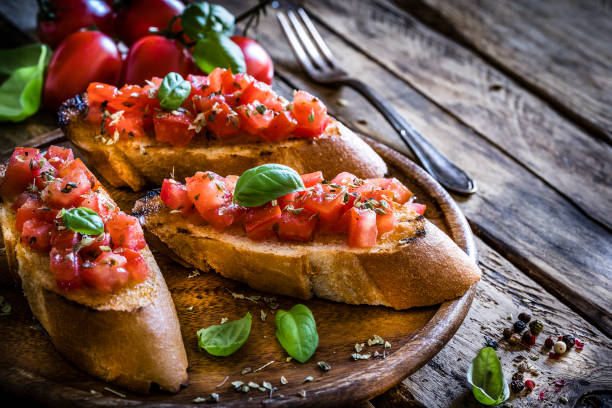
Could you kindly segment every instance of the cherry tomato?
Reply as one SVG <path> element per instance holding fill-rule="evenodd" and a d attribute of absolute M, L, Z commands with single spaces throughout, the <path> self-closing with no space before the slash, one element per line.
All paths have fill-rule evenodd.
<path fill-rule="evenodd" d="M 105 33 L 113 35 L 113 15 L 111 7 L 105 2 L 101 0 L 39 0 L 40 8 L 37 20 L 38 20 L 37 29 L 40 40 L 53 48 L 57 47 L 66 37 L 82 28 L 94 26 Z"/>
<path fill-rule="evenodd" d="M 132 85 L 145 85 L 145 81 L 153 77 L 164 77 L 170 72 L 176 72 L 180 74 L 185 78 L 189 75 L 196 72 L 196 68 L 192 57 L 188 50 L 176 40 L 172 40 L 159 35 L 150 35 L 142 38 L 132 45 L 126 58 L 121 82 Z"/>
<path fill-rule="evenodd" d="M 69 35 L 59 46 L 51 58 L 44 87 L 43 98 L 44 105 L 53 110 L 58 108 L 61 103 L 77 94 L 86 90 L 90 82 L 96 81 L 114 84 L 118 81 L 121 71 L 121 57 L 117 46 L 110 37 L 100 32 L 94 31 L 81 31 Z"/>
<path fill-rule="evenodd" d="M 247 71 L 247 73 L 255 78 L 268 84 L 271 84 L 274 74 L 274 69 L 272 59 L 262 46 L 251 38 L 239 36 L 232 36 L 230 39 L 240 47 L 244 55 Z"/>
<path fill-rule="evenodd" d="M 160 30 L 167 29 L 171 21 L 174 16 L 181 15 L 185 7 L 179 0 L 131 0 L 126 5 L 119 8 L 116 19 L 116 29 L 119 36 L 123 41 L 129 45 L 136 42 L 137 40 L 150 34 L 149 28 L 154 27 Z M 180 22 L 178 18 L 172 27 L 173 31 L 181 31 Z"/>

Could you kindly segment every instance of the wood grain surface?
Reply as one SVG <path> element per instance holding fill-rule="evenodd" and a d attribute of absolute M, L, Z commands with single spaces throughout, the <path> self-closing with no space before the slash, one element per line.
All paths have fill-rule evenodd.
<path fill-rule="evenodd" d="M 287 310 L 300 301 L 278 295 L 273 302 L 263 301 L 266 295 L 212 273 L 196 273 L 181 266 L 166 255 L 163 246 L 154 247 L 157 261 L 164 275 L 176 306 L 189 361 L 190 385 L 176 395 L 157 393 L 150 396 L 130 395 L 128 401 L 139 401 L 151 406 L 163 402 L 169 404 L 189 404 L 193 399 L 217 392 L 224 406 L 296 406 L 309 405 L 326 406 L 363 401 L 382 393 L 419 368 L 441 349 L 459 327 L 469 308 L 475 291 L 475 286 L 460 299 L 437 306 L 398 311 L 381 307 L 353 306 L 315 299 L 303 302 L 312 310 L 317 321 L 320 343 L 316 353 L 307 364 L 286 361 L 287 356 L 275 339 L 274 314 L 278 308 Z M 104 390 L 105 384 L 94 380 L 69 365 L 57 354 L 41 329 L 34 330 L 31 315 L 20 291 L 3 286 L 0 292 L 14 308 L 9 318 L 0 320 L 1 331 L 6 334 L 0 340 L 0 385 L 7 393 L 59 406 L 72 399 L 86 405 L 93 405 L 91 390 Z M 421 169 L 402 155 L 380 144 L 374 144 L 376 149 L 391 167 L 393 175 L 406 183 L 422 202 L 428 204 L 427 217 L 445 231 L 474 258 L 475 254 L 472 235 L 466 220 L 448 194 Z M 234 320 L 243 316 L 248 310 L 254 318 L 249 340 L 238 352 L 226 358 L 217 358 L 198 351 L 196 330 L 218 323 L 225 317 Z M 354 344 L 366 342 L 376 334 L 389 341 L 393 347 L 386 351 L 382 345 L 367 347 L 362 353 L 377 351 L 385 356 L 365 361 L 353 361 Z M 266 381 L 277 387 L 276 395 L 255 390 L 246 395 L 235 391 L 230 383 L 236 380 L 261 384 Z M 127 211 L 142 194 L 123 189 L 108 189 L 119 205 Z M 116 403 L 116 398 L 98 394 L 95 403 Z M 316 365 L 317 361 L 325 361 L 333 368 L 325 373 Z M 59 392 L 55 389 L 58 382 L 69 389 Z M 233 294 L 257 297 L 253 299 L 242 299 Z M 44 393 L 54 393 L 58 399 L 47 398 Z M 281 375 L 287 378 L 288 384 L 280 384 Z M 252 373 L 241 373 L 248 366 Z M 307 376 L 312 376 L 314 381 L 306 382 Z M 306 391 L 306 398 L 299 395 L 302 390 Z"/>

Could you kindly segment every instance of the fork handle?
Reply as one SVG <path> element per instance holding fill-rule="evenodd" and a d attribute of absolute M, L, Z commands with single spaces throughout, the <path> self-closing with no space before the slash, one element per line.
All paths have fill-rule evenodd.
<path fill-rule="evenodd" d="M 474 181 L 462 170 L 455 165 L 430 143 L 417 131 L 387 102 L 371 88 L 362 82 L 356 79 L 349 78 L 343 81 L 343 84 L 350 86 L 359 92 L 371 102 L 383 115 L 398 133 L 405 143 L 412 151 L 425 170 L 450 191 L 462 194 L 473 194 L 476 190 L 476 186 Z"/>

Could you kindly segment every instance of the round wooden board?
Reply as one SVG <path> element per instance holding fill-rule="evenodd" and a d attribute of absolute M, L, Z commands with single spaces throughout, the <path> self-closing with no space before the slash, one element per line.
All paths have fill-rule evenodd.
<path fill-rule="evenodd" d="M 175 395 L 159 392 L 144 396 L 131 393 L 97 380 L 79 371 L 57 353 L 43 330 L 35 321 L 21 292 L 3 278 L 0 293 L 13 307 L 11 314 L 0 318 L 0 390 L 17 397 L 52 406 L 100 406 L 129 405 L 150 406 L 162 404 L 167 407 L 191 405 L 196 397 L 207 397 L 213 392 L 219 394 L 219 406 L 339 406 L 369 399 L 384 392 L 418 369 L 436 354 L 454 334 L 467 314 L 475 292 L 475 284 L 463 297 L 437 306 L 400 311 L 382 307 L 354 306 L 317 299 L 306 301 L 278 296 L 276 301 L 285 311 L 297 303 L 304 303 L 312 310 L 317 322 L 320 344 L 314 356 L 305 364 L 286 360 L 287 356 L 275 338 L 274 311 L 262 298 L 269 295 L 255 291 L 241 284 L 210 273 L 189 277 L 193 270 L 179 265 L 153 244 L 154 253 L 172 294 L 178 314 L 189 361 L 189 386 Z M 466 220 L 450 196 L 426 173 L 403 155 L 372 140 L 367 140 L 387 162 L 394 176 L 400 179 L 416 194 L 418 202 L 427 204 L 426 216 L 447 233 L 475 260 L 476 254 L 472 234 Z M 232 356 L 220 359 L 198 351 L 196 333 L 197 329 L 219 323 L 224 316 L 232 320 L 243 316 L 249 310 L 254 318 L 250 337 L 243 347 Z M 393 345 L 385 351 L 385 358 L 355 361 L 351 358 L 356 343 L 367 343 L 376 333 Z M 246 394 L 234 391 L 231 381 L 255 382 L 260 385 L 266 380 L 279 389 L 273 393 L 253 390 Z M 139 195 L 126 190 L 109 189 L 123 210 L 129 211 Z M 383 353 L 383 345 L 367 347 L 361 353 Z M 326 361 L 332 368 L 324 373 L 317 365 L 317 361 Z M 262 296 L 258 300 L 238 299 L 231 293 L 249 296 Z M 125 394 L 126 398 L 120 398 L 107 388 Z M 288 379 L 288 384 L 281 385 L 281 375 Z M 307 376 L 313 376 L 313 382 L 303 382 Z M 260 317 L 262 311 L 268 315 L 264 322 Z M 251 373 L 241 374 L 246 367 L 251 369 Z M 297 394 L 305 390 L 305 397 Z M 256 370 L 273 361 L 262 370 Z"/>

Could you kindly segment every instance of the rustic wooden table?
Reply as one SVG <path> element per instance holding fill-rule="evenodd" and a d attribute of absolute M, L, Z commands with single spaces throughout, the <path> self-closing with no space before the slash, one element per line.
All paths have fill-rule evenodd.
<path fill-rule="evenodd" d="M 568 406 L 603 407 L 612 402 L 612 299 L 610 288 L 612 269 L 612 43 L 612 3 L 605 0 L 540 2 L 525 0 L 410 0 L 401 2 L 353 0 L 335 1 L 315 0 L 304 4 L 345 69 L 375 88 L 428 139 L 477 180 L 479 192 L 471 197 L 455 197 L 475 232 L 483 276 L 471 310 L 461 328 L 444 349 L 423 368 L 386 393 L 362 405 L 372 407 L 452 407 L 477 406 L 465 379 L 467 367 L 487 338 L 500 340 L 502 330 L 523 310 L 546 322 L 544 335 L 573 334 L 586 343 L 583 352 L 570 351 L 559 360 L 551 360 L 539 346 L 530 350 L 500 342 L 498 353 L 509 378 L 522 357 L 536 368 L 534 392 L 515 394 L 506 404 L 513 407 L 558 406 L 567 398 Z M 321 97 L 334 115 L 351 127 L 411 156 L 399 137 L 370 104 L 349 88 L 331 89 L 315 85 L 304 76 L 283 37 L 271 8 L 258 27 L 258 39 L 272 55 L 277 71 L 275 87 L 287 94 L 294 88 L 307 88 Z M 13 0 L 0 3 L 0 47 L 14 46 L 34 39 L 35 0 Z M 57 127 L 52 114 L 42 112 L 22 123 L 0 125 L 0 150 L 7 150 Z M 232 12 L 239 13 L 256 2 L 239 0 L 223 2 Z M 561 388 L 554 383 L 560 379 L 567 383 Z"/>

